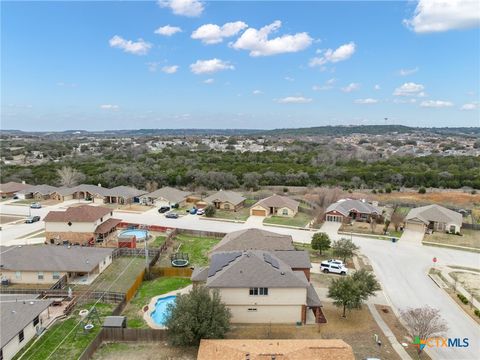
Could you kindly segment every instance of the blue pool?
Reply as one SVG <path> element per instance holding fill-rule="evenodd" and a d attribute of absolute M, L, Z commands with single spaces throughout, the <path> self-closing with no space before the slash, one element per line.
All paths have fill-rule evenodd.
<path fill-rule="evenodd" d="M 144 241 L 148 236 L 148 232 L 147 230 L 135 229 L 129 229 L 121 232 L 118 237 L 121 238 L 130 238 L 133 236 L 135 236 L 137 241 Z"/>
<path fill-rule="evenodd" d="M 166 325 L 165 324 L 165 320 L 167 309 L 167 305 L 175 302 L 176 296 L 169 296 L 167 297 L 158 299 L 155 305 L 155 310 L 151 313 L 151 317 L 155 323 L 156 324 L 162 326 Z"/>

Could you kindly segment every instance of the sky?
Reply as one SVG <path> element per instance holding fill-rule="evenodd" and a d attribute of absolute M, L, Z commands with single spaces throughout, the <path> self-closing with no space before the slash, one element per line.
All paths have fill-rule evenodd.
<path fill-rule="evenodd" d="M 480 2 L 476 0 L 360 1 L 243 1 L 162 0 L 158 1 L 69 1 L 1 2 L 1 128 L 38 131 L 77 129 L 91 130 L 157 128 L 238 128 L 261 129 L 333 125 L 401 124 L 411 126 L 480 126 Z"/>

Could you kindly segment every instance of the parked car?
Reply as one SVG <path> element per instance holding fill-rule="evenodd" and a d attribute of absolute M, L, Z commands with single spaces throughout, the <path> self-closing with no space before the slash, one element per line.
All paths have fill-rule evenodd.
<path fill-rule="evenodd" d="M 164 213 L 170 211 L 171 208 L 168 206 L 163 206 L 159 208 L 158 212 L 160 213 Z"/>
<path fill-rule="evenodd" d="M 326 260 L 321 263 L 326 263 L 340 265 L 344 265 L 343 261 L 342 260 L 334 259 L 328 259 L 330 260 Z"/>
<path fill-rule="evenodd" d="M 177 219 L 179 217 L 177 213 L 171 212 L 169 214 L 168 212 L 165 216 L 166 218 Z"/>
<path fill-rule="evenodd" d="M 30 208 L 34 209 L 38 209 L 42 208 L 42 205 L 38 203 L 32 203 L 30 206 Z"/>
<path fill-rule="evenodd" d="M 196 213 L 198 215 L 204 215 L 205 212 L 204 209 L 198 209 Z"/>
<path fill-rule="evenodd" d="M 348 269 L 343 265 L 333 264 L 331 264 L 327 262 L 322 262 L 319 269 L 325 273 L 334 273 L 338 274 L 345 275 L 348 273 Z"/>
<path fill-rule="evenodd" d="M 18 200 L 20 198 L 16 195 L 14 196 L 13 197 L 14 200 Z"/>
<path fill-rule="evenodd" d="M 179 204 L 177 203 L 173 204 L 170 206 L 174 209 L 178 209 L 179 208 Z"/>
<path fill-rule="evenodd" d="M 25 223 L 32 223 L 40 221 L 40 216 L 31 216 L 26 219 L 25 218 Z"/>
<path fill-rule="evenodd" d="M 195 208 L 191 208 L 189 213 L 193 215 L 195 215 L 196 214 L 198 210 Z"/>

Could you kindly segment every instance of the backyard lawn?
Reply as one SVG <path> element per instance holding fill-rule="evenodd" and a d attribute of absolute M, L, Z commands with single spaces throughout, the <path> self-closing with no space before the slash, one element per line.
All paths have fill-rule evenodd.
<path fill-rule="evenodd" d="M 293 217 L 272 216 L 264 219 L 263 223 L 265 224 L 293 226 L 298 227 L 303 227 L 307 226 L 312 219 L 310 215 L 300 212 L 299 212 Z"/>
<path fill-rule="evenodd" d="M 164 244 L 166 237 L 166 235 L 158 235 L 160 236 L 156 236 L 154 240 L 147 243 L 147 246 L 150 248 L 159 248 Z"/>
<path fill-rule="evenodd" d="M 220 241 L 220 239 L 187 235 L 183 234 L 180 234 L 175 237 L 175 243 L 173 247 L 176 249 L 181 244 L 179 252 L 188 253 L 190 262 L 191 265 L 202 266 L 208 264 L 208 251 L 216 244 Z"/>
<path fill-rule="evenodd" d="M 138 275 L 145 269 L 145 259 L 141 257 L 119 257 L 114 259 L 111 265 L 106 268 L 90 285 L 77 285 L 76 288 L 87 288 L 105 290 L 113 292 L 127 292 L 133 284 Z M 121 277 L 117 280 L 118 276 L 124 271 Z"/>
<path fill-rule="evenodd" d="M 447 234 L 442 232 L 435 232 L 430 235 L 425 235 L 424 240 L 426 242 L 431 242 L 441 244 L 461 246 L 469 247 L 474 248 L 480 250 L 480 231 L 465 229 L 461 230 L 462 235 Z"/>
<path fill-rule="evenodd" d="M 160 360 L 170 360 L 174 359 L 189 360 L 196 360 L 198 349 L 197 347 L 174 347 L 165 342 L 157 342 L 153 343 L 105 343 L 94 353 L 93 360 L 129 360 L 133 359 L 138 360 L 149 360 L 153 359 Z"/>
<path fill-rule="evenodd" d="M 67 359 L 77 359 L 97 334 L 100 330 L 104 317 L 110 315 L 115 305 L 109 304 L 98 303 L 96 307 L 101 323 L 93 322 L 95 326 L 91 332 L 84 334 L 79 324 L 80 318 L 78 315 L 78 308 L 74 310 L 73 314 L 69 316 L 66 320 L 59 322 L 54 325 L 30 348 L 30 343 L 25 348 L 25 354 L 21 360 L 33 360 L 54 359 L 62 360 Z M 83 309 L 89 309 L 93 304 L 88 304 L 81 307 Z M 18 359 L 22 353 L 18 353 L 14 359 Z M 78 328 L 78 334 L 76 331 Z"/>
<path fill-rule="evenodd" d="M 162 277 L 153 280 L 145 281 L 144 280 L 133 299 L 127 305 L 124 310 L 122 315 L 127 316 L 128 327 L 137 328 L 148 328 L 148 326 L 143 319 L 143 307 L 148 304 L 153 297 L 179 289 L 183 288 L 191 284 L 190 279 L 173 277 Z"/>
<path fill-rule="evenodd" d="M 238 210 L 239 211 L 216 210 L 215 214 L 212 218 L 226 219 L 233 220 L 246 221 L 250 215 L 250 207 L 258 201 L 251 199 L 246 199 L 245 202 L 244 207 Z"/>

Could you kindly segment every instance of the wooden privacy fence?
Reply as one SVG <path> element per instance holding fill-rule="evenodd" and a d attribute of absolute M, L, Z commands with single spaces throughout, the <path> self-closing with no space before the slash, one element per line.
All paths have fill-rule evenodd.
<path fill-rule="evenodd" d="M 163 267 L 152 267 L 150 270 L 150 275 L 152 278 L 165 277 L 191 277 L 193 271 L 189 268 L 185 268 Z"/>
<path fill-rule="evenodd" d="M 131 300 L 135 295 L 138 289 L 142 283 L 145 275 L 145 270 L 143 270 L 136 278 L 134 282 L 130 288 L 126 293 L 125 295 L 125 299 L 127 302 Z"/>
<path fill-rule="evenodd" d="M 227 234 L 223 232 L 219 232 L 207 231 L 197 230 L 185 229 L 177 228 L 176 230 L 177 234 L 183 234 L 204 237 L 222 238 Z"/>
<path fill-rule="evenodd" d="M 166 340 L 166 331 L 157 329 L 139 329 L 117 328 L 102 328 L 96 336 L 78 359 L 81 360 L 87 360 L 91 359 L 96 350 L 101 346 L 103 342 L 156 342 Z"/>
<path fill-rule="evenodd" d="M 125 293 L 111 292 L 94 291 L 82 290 L 73 290 L 72 295 L 77 298 L 78 303 L 82 303 L 88 302 L 91 300 L 101 300 L 108 303 L 119 303 L 125 300 Z M 49 297 L 67 297 L 69 292 L 64 289 L 37 289 L 27 288 L 23 289 L 19 288 L 13 289 L 4 288 L 0 288 L 0 294 L 34 294 Z"/>

